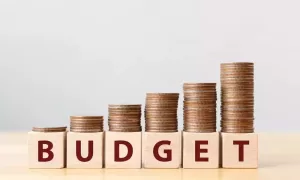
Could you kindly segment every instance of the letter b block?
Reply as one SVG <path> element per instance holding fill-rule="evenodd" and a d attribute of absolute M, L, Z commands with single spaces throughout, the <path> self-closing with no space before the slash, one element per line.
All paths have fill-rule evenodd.
<path fill-rule="evenodd" d="M 28 164 L 29 168 L 64 168 L 65 166 L 65 152 L 66 132 L 50 132 L 46 133 L 40 132 L 29 132 L 28 135 Z"/>
<path fill-rule="evenodd" d="M 219 150 L 220 152 L 219 143 L 220 135 L 218 132 L 212 133 L 199 133 L 187 132 L 183 132 L 183 168 L 219 168 Z"/>
<path fill-rule="evenodd" d="M 140 132 L 113 132 L 109 131 L 105 133 L 105 167 L 108 168 L 141 168 L 141 161 L 142 153 L 141 149 L 142 143 L 142 133 Z"/>
<path fill-rule="evenodd" d="M 222 133 L 222 162 L 223 168 L 257 168 L 258 164 L 258 135 L 254 133 Z"/>
<path fill-rule="evenodd" d="M 103 166 L 103 145 L 104 139 L 103 132 L 85 133 L 69 132 L 67 135 L 67 168 L 102 168 Z"/>
<path fill-rule="evenodd" d="M 157 132 L 145 132 L 143 138 L 143 167 L 146 168 L 180 168 L 181 162 L 181 132 L 155 133 Z"/>

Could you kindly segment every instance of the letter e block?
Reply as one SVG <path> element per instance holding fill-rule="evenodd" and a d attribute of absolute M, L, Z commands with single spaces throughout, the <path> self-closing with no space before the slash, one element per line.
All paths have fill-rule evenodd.
<path fill-rule="evenodd" d="M 67 137 L 67 168 L 102 168 L 103 166 L 103 149 L 104 137 L 103 132 L 86 133 L 68 132 Z"/>
<path fill-rule="evenodd" d="M 180 168 L 181 164 L 181 158 L 182 156 L 181 151 L 181 147 L 182 133 L 180 132 L 168 132 L 164 133 L 154 132 L 145 132 L 143 138 L 143 167 L 146 168 Z"/>
<path fill-rule="evenodd" d="M 201 133 L 187 132 L 183 132 L 183 168 L 219 168 L 219 149 L 220 151 L 219 144 L 220 135 L 218 132 L 212 133 Z"/>
<path fill-rule="evenodd" d="M 141 151 L 142 143 L 142 133 L 140 132 L 116 132 L 109 131 L 105 132 L 105 167 L 108 168 L 128 168 L 135 169 L 141 168 L 141 164 L 142 150 Z"/>
<path fill-rule="evenodd" d="M 66 132 L 49 132 L 45 133 L 41 132 L 34 132 L 32 131 L 28 133 L 28 164 L 29 168 L 45 168 L 49 169 L 56 168 L 64 168 L 65 166 L 65 156 L 66 136 Z"/>
<path fill-rule="evenodd" d="M 254 133 L 222 133 L 222 164 L 223 168 L 257 168 L 258 164 L 258 135 Z"/>

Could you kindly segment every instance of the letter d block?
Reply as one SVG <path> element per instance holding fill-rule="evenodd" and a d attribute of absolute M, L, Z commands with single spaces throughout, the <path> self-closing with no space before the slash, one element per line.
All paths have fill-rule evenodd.
<path fill-rule="evenodd" d="M 258 135 L 254 133 L 222 133 L 222 162 L 223 168 L 257 168 L 258 164 Z"/>
<path fill-rule="evenodd" d="M 183 132 L 183 168 L 219 168 L 219 150 L 220 152 L 219 143 L 220 135 L 218 132 L 210 133 L 201 133 L 187 132 Z"/>
<path fill-rule="evenodd" d="M 155 132 L 145 132 L 143 138 L 143 167 L 146 168 L 180 168 L 181 164 L 181 156 L 182 158 L 181 149 L 181 139 L 182 133 L 180 132 L 157 133 Z"/>
<path fill-rule="evenodd" d="M 103 166 L 103 147 L 104 139 L 103 132 L 85 133 L 69 132 L 67 135 L 67 168 L 102 168 Z"/>
<path fill-rule="evenodd" d="M 29 168 L 45 168 L 49 169 L 54 168 L 64 168 L 65 166 L 65 152 L 66 132 L 50 132 L 46 133 L 40 132 L 32 132 L 32 131 L 28 133 L 28 164 Z"/>
<path fill-rule="evenodd" d="M 141 157 L 142 152 L 141 148 L 142 144 L 142 133 L 140 132 L 115 132 L 107 131 L 105 134 L 105 168 L 128 168 L 137 169 L 141 168 Z"/>

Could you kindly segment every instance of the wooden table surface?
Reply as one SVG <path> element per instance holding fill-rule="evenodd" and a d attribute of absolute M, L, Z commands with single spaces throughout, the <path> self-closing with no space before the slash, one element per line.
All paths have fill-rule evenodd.
<path fill-rule="evenodd" d="M 37 169 L 33 170 L 27 168 L 27 133 L 0 133 L 0 180 L 11 180 L 15 179 L 22 180 L 32 180 L 36 179 L 40 180 L 47 179 L 55 180 L 68 179 L 80 179 L 84 178 L 84 180 L 94 179 L 100 180 L 104 179 L 121 180 L 127 179 L 134 180 L 138 179 L 149 180 L 154 180 L 159 178 L 163 178 L 163 180 L 197 180 L 201 179 L 210 180 L 254 180 L 258 179 L 267 180 L 277 180 L 300 179 L 300 134 L 271 134 L 263 133 L 259 134 L 259 169 L 84 169 L 51 169 L 53 170 Z"/>

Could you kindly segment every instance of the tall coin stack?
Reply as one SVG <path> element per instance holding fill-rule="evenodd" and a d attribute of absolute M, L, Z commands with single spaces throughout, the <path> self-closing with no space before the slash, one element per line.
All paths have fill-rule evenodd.
<path fill-rule="evenodd" d="M 103 116 L 71 116 L 70 119 L 70 131 L 72 132 L 85 133 L 102 132 L 103 132 Z"/>
<path fill-rule="evenodd" d="M 177 132 L 178 130 L 177 113 L 178 105 L 179 93 L 147 93 L 146 97 L 145 116 L 145 131 L 148 132 Z"/>
<path fill-rule="evenodd" d="M 108 121 L 109 131 L 118 132 L 139 132 L 142 130 L 141 125 L 141 104 L 135 105 L 127 104 L 129 105 L 109 105 L 109 114 Z"/>
<path fill-rule="evenodd" d="M 241 63 L 227 63 L 221 64 L 221 127 L 221 131 L 228 133 L 250 133 L 254 132 L 254 63 L 239 62 Z"/>
<path fill-rule="evenodd" d="M 207 133 L 216 131 L 216 102 L 217 98 L 216 89 L 216 83 L 184 83 L 183 87 L 184 93 L 184 132 L 192 132 Z"/>

